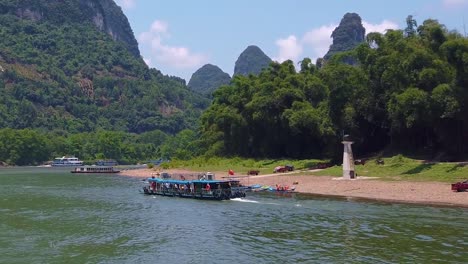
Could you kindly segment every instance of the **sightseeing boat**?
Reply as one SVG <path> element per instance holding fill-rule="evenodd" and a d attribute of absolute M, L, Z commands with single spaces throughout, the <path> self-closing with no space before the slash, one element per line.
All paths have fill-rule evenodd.
<path fill-rule="evenodd" d="M 56 167 L 73 166 L 82 166 L 84 162 L 75 157 L 71 156 L 72 157 L 62 156 L 64 157 L 59 157 L 54 159 L 51 165 L 52 166 Z"/>
<path fill-rule="evenodd" d="M 239 181 L 235 180 L 207 180 L 203 179 L 195 180 L 177 180 L 169 178 L 149 178 L 148 180 L 149 186 L 142 187 L 144 194 L 153 195 L 160 195 L 164 196 L 188 198 L 210 200 L 228 200 L 234 198 L 238 198 L 245 197 L 245 193 L 243 189 L 240 185 Z"/>
<path fill-rule="evenodd" d="M 120 171 L 111 166 L 79 166 L 81 167 L 76 167 L 70 172 L 73 173 L 103 173 L 107 174 L 112 173 L 119 173 Z"/>
<path fill-rule="evenodd" d="M 118 164 L 119 163 L 115 160 L 111 159 L 106 159 L 108 160 L 100 160 L 96 161 L 95 165 L 96 164 L 98 166 L 117 166 Z"/>

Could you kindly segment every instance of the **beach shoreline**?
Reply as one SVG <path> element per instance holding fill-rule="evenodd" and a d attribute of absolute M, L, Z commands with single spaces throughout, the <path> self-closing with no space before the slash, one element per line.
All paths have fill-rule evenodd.
<path fill-rule="evenodd" d="M 256 184 L 274 186 L 278 184 L 283 186 L 296 187 L 295 191 L 299 193 L 314 195 L 334 197 L 350 198 L 358 200 L 369 200 L 396 203 L 402 203 L 426 205 L 461 207 L 468 208 L 468 192 L 452 192 L 450 183 L 434 182 L 389 181 L 378 180 L 378 178 L 368 177 L 361 177 L 351 180 L 345 180 L 340 177 L 323 176 L 305 175 L 299 172 L 270 174 L 254 176 L 240 175 L 228 176 L 226 172 L 215 172 L 217 179 L 222 179 L 233 178 L 240 181 L 244 185 L 252 185 Z M 149 178 L 153 175 L 157 175 L 158 171 L 154 169 L 143 168 L 142 169 L 123 170 L 118 174 L 123 176 L 144 179 Z M 163 170 L 174 176 L 172 178 L 179 179 L 182 175 L 186 180 L 196 179 L 201 172 L 179 169 L 172 169 L 168 170 Z M 308 171 L 307 174 L 313 174 L 313 171 Z"/>

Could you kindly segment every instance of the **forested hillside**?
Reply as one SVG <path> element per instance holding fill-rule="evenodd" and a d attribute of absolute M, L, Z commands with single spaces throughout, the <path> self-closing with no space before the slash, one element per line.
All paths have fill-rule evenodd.
<path fill-rule="evenodd" d="M 335 54 L 351 50 L 355 48 L 360 44 L 364 42 L 366 34 L 364 26 L 362 24 L 362 19 L 358 14 L 354 13 L 346 13 L 340 22 L 339 26 L 335 28 L 331 36 L 334 42 L 330 46 L 328 51 L 325 55 L 323 59 L 328 60 Z M 357 62 L 351 58 L 344 58 L 344 61 L 349 64 L 354 64 Z"/>
<path fill-rule="evenodd" d="M 160 130 L 169 133 L 175 133 L 186 128 L 194 128 L 201 111 L 208 105 L 209 101 L 187 89 L 184 80 L 176 77 L 169 77 L 154 69 L 149 69 L 140 57 L 135 39 L 126 18 L 118 6 L 111 0 L 22 1 L 0 0 L 0 66 L 4 69 L 0 73 L 0 128 L 36 128 L 46 131 L 63 131 L 67 133 L 89 132 L 101 129 L 140 133 L 147 131 Z"/>
<path fill-rule="evenodd" d="M 346 13 L 340 22 L 339 26 L 335 28 L 331 36 L 333 38 L 333 42 L 324 58 L 327 60 L 333 55 L 340 52 L 351 50 L 357 46 L 361 43 L 365 41 L 365 34 L 366 36 L 365 28 L 363 27 L 361 18 L 358 14 L 354 13 Z"/>
<path fill-rule="evenodd" d="M 192 90 L 200 93 L 207 96 L 211 96 L 212 92 L 222 85 L 230 84 L 231 78 L 228 74 L 224 72 L 218 67 L 214 65 L 210 64 L 206 64 L 195 72 L 192 76 L 188 84 L 188 88 Z"/>
<path fill-rule="evenodd" d="M 246 48 L 239 56 L 235 63 L 234 71 L 234 75 L 242 75 L 246 76 L 250 74 L 254 74 L 255 75 L 259 74 L 262 70 L 266 69 L 272 61 L 259 47 L 252 45 Z"/>
<path fill-rule="evenodd" d="M 468 39 L 457 33 L 449 31 L 435 20 L 427 20 L 411 34 L 406 34 L 401 30 L 388 30 L 386 34 L 369 33 L 365 42 L 352 51 L 336 54 L 319 69 L 307 58 L 302 61 L 300 71 L 296 72 L 293 62 L 273 63 L 258 76 L 236 76 L 230 86 L 224 86 L 215 92 L 213 103 L 202 117 L 202 138 L 207 152 L 214 155 L 236 155 L 254 157 L 337 157 L 342 150 L 340 142 L 344 134 L 350 134 L 356 141 L 355 147 L 359 155 L 371 153 L 390 147 L 400 152 L 421 153 L 449 160 L 466 156 L 468 136 Z M 352 57 L 358 64 L 353 66 L 342 63 L 344 57 Z"/>

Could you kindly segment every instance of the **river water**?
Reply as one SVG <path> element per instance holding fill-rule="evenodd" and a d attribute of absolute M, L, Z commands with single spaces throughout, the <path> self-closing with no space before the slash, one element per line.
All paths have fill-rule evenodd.
<path fill-rule="evenodd" d="M 142 180 L 114 175 L 97 175 L 71 174 L 68 169 L 42 168 L 2 168 L 0 172 L 0 263 L 242 263 L 465 263 L 468 259 L 468 209 L 357 201 L 352 199 L 340 199 L 293 194 L 280 196 L 270 193 L 248 193 L 246 198 L 227 201 L 206 201 L 143 195 L 139 191 L 144 184 Z"/>

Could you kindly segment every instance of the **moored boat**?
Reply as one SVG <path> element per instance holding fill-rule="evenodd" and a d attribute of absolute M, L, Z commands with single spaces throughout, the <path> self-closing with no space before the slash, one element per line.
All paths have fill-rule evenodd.
<path fill-rule="evenodd" d="M 64 156 L 62 157 L 55 158 L 51 165 L 52 166 L 56 167 L 73 166 L 81 166 L 83 165 L 83 161 L 82 161 L 77 158 L 73 156 L 70 157 Z"/>
<path fill-rule="evenodd" d="M 70 172 L 73 173 L 107 173 L 105 174 L 112 173 L 119 173 L 120 171 L 111 166 L 79 166 L 81 167 L 76 167 Z"/>
<path fill-rule="evenodd" d="M 144 194 L 188 198 L 210 200 L 228 200 L 234 198 L 238 198 L 245 197 L 245 192 L 237 180 L 183 180 L 179 180 L 164 178 L 149 178 L 148 180 L 149 186 L 142 187 Z"/>
<path fill-rule="evenodd" d="M 262 186 L 257 184 L 255 185 L 247 186 L 247 190 L 250 191 L 256 192 L 263 191 L 275 192 L 284 193 L 291 193 L 295 192 L 296 186 L 294 186 L 290 187 L 286 185 L 284 186 L 280 185 L 272 186 L 264 185 Z"/>
<path fill-rule="evenodd" d="M 108 160 L 100 160 L 96 161 L 96 165 L 99 166 L 117 166 L 118 164 L 119 163 L 115 160 L 111 159 L 106 159 Z"/>
<path fill-rule="evenodd" d="M 457 192 L 468 191 L 468 180 L 466 180 L 466 181 L 454 183 L 455 184 L 451 184 L 451 188 L 452 190 Z"/>

